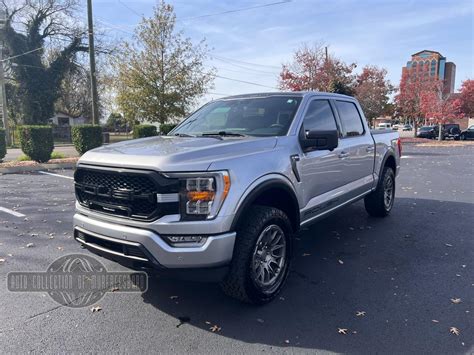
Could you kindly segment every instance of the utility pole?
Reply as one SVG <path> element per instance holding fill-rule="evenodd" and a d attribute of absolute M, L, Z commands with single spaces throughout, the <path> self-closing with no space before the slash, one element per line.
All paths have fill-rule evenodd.
<path fill-rule="evenodd" d="M 8 116 L 6 96 L 5 84 L 3 56 L 3 43 L 0 43 L 0 84 L 1 96 L 0 100 L 1 106 L 1 110 L 0 112 L 2 116 L 3 128 L 5 129 L 6 141 L 7 146 L 11 145 L 10 144 L 10 136 L 8 120 Z M 2 9 L 0 9 L 0 30 L 3 31 L 6 24 L 6 12 Z"/>
<path fill-rule="evenodd" d="M 97 92 L 96 71 L 95 55 L 94 42 L 93 19 L 92 12 L 92 0 L 87 0 L 88 20 L 88 32 L 89 46 L 90 68 L 91 87 L 92 107 L 92 124 L 99 123 L 98 110 L 98 96 Z"/>
<path fill-rule="evenodd" d="M 325 46 L 325 58 L 326 64 L 328 61 L 328 48 L 329 47 Z"/>

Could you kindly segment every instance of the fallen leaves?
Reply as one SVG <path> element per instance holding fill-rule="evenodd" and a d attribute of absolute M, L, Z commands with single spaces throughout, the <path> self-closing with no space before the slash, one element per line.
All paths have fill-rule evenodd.
<path fill-rule="evenodd" d="M 221 327 L 216 326 L 218 325 L 214 325 L 209 328 L 212 332 L 219 332 L 221 331 Z"/>
<path fill-rule="evenodd" d="M 338 328 L 338 333 L 343 335 L 347 335 L 348 329 L 344 328 Z"/>
<path fill-rule="evenodd" d="M 93 307 L 90 309 L 92 313 L 99 312 L 103 309 L 99 306 L 94 306 L 96 307 Z"/>
<path fill-rule="evenodd" d="M 34 243 L 29 243 L 25 245 L 27 246 L 25 247 L 29 248 L 34 247 Z"/>
<path fill-rule="evenodd" d="M 6 260 L 4 258 L 0 258 L 0 263 L 4 263 Z"/>
<path fill-rule="evenodd" d="M 455 335 L 458 336 L 459 336 L 460 332 L 460 330 L 458 328 L 454 327 L 450 327 L 449 332 L 450 330 L 450 333 Z"/>
<path fill-rule="evenodd" d="M 445 246 L 450 247 L 454 246 L 453 245 L 448 243 L 445 243 Z"/>
<path fill-rule="evenodd" d="M 304 257 L 312 255 L 308 253 L 303 253 L 302 256 Z"/>
<path fill-rule="evenodd" d="M 364 311 L 357 311 L 356 314 L 356 316 L 361 317 L 365 316 L 366 314 L 366 312 Z"/>
<path fill-rule="evenodd" d="M 434 323 L 439 323 L 439 321 L 434 319 L 431 321 Z"/>
<path fill-rule="evenodd" d="M 345 263 L 343 261 L 339 259 L 338 262 L 338 263 L 342 265 Z"/>
<path fill-rule="evenodd" d="M 208 329 L 211 330 L 213 332 L 219 332 L 221 331 L 221 327 L 218 327 L 220 326 L 213 324 L 215 325 L 213 325 Z M 204 322 L 208 325 L 211 325 L 212 323 L 208 321 Z"/>
<path fill-rule="evenodd" d="M 451 298 L 451 302 L 454 304 L 459 304 L 463 301 L 459 298 Z"/>

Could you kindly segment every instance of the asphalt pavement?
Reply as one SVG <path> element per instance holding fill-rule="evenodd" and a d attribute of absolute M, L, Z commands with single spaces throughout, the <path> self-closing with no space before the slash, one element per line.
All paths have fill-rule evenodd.
<path fill-rule="evenodd" d="M 108 293 L 98 304 L 101 312 L 91 312 L 90 308 L 74 309 L 58 305 L 45 293 L 12 293 L 6 290 L 7 273 L 13 271 L 44 271 L 56 258 L 69 253 L 88 253 L 72 239 L 72 218 L 74 211 L 72 171 L 54 171 L 57 176 L 38 173 L 0 176 L 0 206 L 7 210 L 0 210 L 0 348 L 1 353 L 24 352 L 221 353 L 249 353 L 264 352 L 297 353 L 315 352 L 362 353 L 420 353 L 465 354 L 474 352 L 474 146 L 431 148 L 405 145 L 401 172 L 397 180 L 396 202 L 391 215 L 384 219 L 371 218 L 366 214 L 362 202 L 358 202 L 303 230 L 297 237 L 292 270 L 286 287 L 274 302 L 260 307 L 245 305 L 223 295 L 216 284 L 188 282 L 151 277 L 148 291 L 143 294 Z M 125 270 L 115 263 L 101 259 L 108 270 Z M 460 334 L 452 334 L 453 326 Z"/>

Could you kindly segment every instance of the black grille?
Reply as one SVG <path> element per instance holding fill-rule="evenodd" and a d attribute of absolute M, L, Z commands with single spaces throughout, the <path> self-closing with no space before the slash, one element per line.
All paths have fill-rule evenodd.
<path fill-rule="evenodd" d="M 77 199 L 81 205 L 95 211 L 121 217 L 147 221 L 157 219 L 164 215 L 179 213 L 179 206 L 178 202 L 166 203 L 157 203 L 157 194 L 179 193 L 179 181 L 175 179 L 168 179 L 156 172 L 122 169 L 79 167 L 75 174 L 75 188 Z"/>

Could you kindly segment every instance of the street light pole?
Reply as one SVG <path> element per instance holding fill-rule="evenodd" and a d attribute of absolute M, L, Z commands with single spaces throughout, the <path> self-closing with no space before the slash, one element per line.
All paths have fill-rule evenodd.
<path fill-rule="evenodd" d="M 93 19 L 92 12 L 92 0 L 87 0 L 88 20 L 88 30 L 89 48 L 90 70 L 91 86 L 92 108 L 92 124 L 97 124 L 99 119 L 98 114 L 98 96 L 97 92 L 96 71 L 95 55 L 94 42 Z"/>
<path fill-rule="evenodd" d="M 4 69 L 3 60 L 3 43 L 0 43 L 0 85 L 1 95 L 0 100 L 1 106 L 1 111 L 3 126 L 5 130 L 6 138 L 6 142 L 7 146 L 10 145 L 10 140 L 8 116 L 6 96 L 5 85 Z M 0 30 L 3 31 L 6 24 L 6 12 L 2 9 L 0 9 Z"/>

